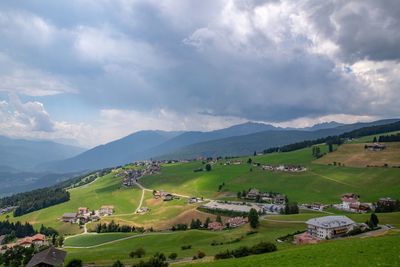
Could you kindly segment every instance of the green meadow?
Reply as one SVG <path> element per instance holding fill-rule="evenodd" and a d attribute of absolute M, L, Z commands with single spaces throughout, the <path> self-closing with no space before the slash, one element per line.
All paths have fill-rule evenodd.
<path fill-rule="evenodd" d="M 278 266 L 306 266 L 310 267 L 331 266 L 358 266 L 362 267 L 369 266 L 400 266 L 400 259 L 399 255 L 400 245 L 400 235 L 396 234 L 382 237 L 374 237 L 362 239 L 351 239 L 328 241 L 314 245 L 297 246 L 290 249 L 275 252 L 267 254 L 233 259 L 224 260 L 195 264 L 184 264 L 179 266 L 208 267 L 228 267 L 232 266 L 251 267 Z"/>
<path fill-rule="evenodd" d="M 77 224 L 73 224 L 61 222 L 60 219 L 65 212 L 75 212 L 80 207 L 87 207 L 92 210 L 98 209 L 103 205 L 114 205 L 116 214 L 122 214 L 133 213 L 138 205 L 142 191 L 138 188 L 121 188 L 122 178 L 114 175 L 114 173 L 109 174 L 99 178 L 91 184 L 70 190 L 71 197 L 69 201 L 15 218 L 11 215 L 9 219 L 13 221 L 31 222 L 36 228 L 39 228 L 41 224 L 55 228 L 65 234 L 72 234 L 81 232 Z M 2 215 L 0 219 L 5 219 L 6 215 Z"/>
<path fill-rule="evenodd" d="M 265 171 L 260 168 L 246 163 L 247 158 L 243 158 L 243 163 L 239 165 L 224 165 L 224 160 L 215 163 L 210 172 L 196 172 L 192 171 L 203 166 L 201 161 L 163 166 L 161 174 L 143 178 L 140 183 L 149 188 L 160 189 L 183 194 L 211 198 L 218 198 L 235 197 L 237 192 L 255 187 L 261 190 L 279 192 L 286 194 L 290 200 L 302 203 L 316 202 L 329 203 L 334 203 L 338 202 L 341 194 L 348 192 L 354 192 L 361 195 L 363 201 L 375 201 L 381 197 L 389 196 L 395 198 L 400 198 L 400 168 L 364 168 L 342 167 L 325 165 L 314 163 L 310 147 L 296 151 L 283 153 L 274 153 L 266 155 L 251 157 L 254 162 L 269 164 L 300 164 L 306 166 L 308 170 L 301 173 L 289 173 Z M 219 193 L 218 188 L 221 183 L 225 184 Z M 322 146 L 324 152 L 327 146 Z"/>

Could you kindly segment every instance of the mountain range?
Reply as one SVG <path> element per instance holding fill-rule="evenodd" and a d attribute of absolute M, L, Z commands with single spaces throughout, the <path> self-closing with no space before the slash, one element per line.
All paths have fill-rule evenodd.
<path fill-rule="evenodd" d="M 275 127 L 271 125 L 261 123 L 249 122 L 218 130 L 207 132 L 194 131 L 182 132 L 150 131 L 140 131 L 106 144 L 95 147 L 71 158 L 42 163 L 37 166 L 38 170 L 57 172 L 65 172 L 91 170 L 125 164 L 136 160 L 155 159 L 189 159 L 201 156 L 238 156 L 251 154 L 255 151 L 260 151 L 272 147 L 284 145 L 296 142 L 340 134 L 367 126 L 388 124 L 399 120 L 397 118 L 366 123 L 342 124 L 333 122 L 318 124 L 311 127 L 298 129 Z"/>

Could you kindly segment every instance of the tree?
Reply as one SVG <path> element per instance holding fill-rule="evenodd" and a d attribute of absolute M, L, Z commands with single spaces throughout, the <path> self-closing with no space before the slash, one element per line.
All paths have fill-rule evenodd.
<path fill-rule="evenodd" d="M 66 266 L 67 267 L 81 267 L 83 266 L 82 261 L 83 260 L 77 259 L 73 259 L 71 260 L 70 260 Z"/>
<path fill-rule="evenodd" d="M 242 193 L 243 192 L 239 191 L 237 193 L 237 198 L 241 199 L 240 198 L 242 197 Z"/>
<path fill-rule="evenodd" d="M 372 227 L 373 228 L 377 227 L 379 223 L 379 220 L 376 214 L 374 213 L 372 213 L 370 217 L 370 223 Z"/>
<path fill-rule="evenodd" d="M 208 225 L 211 221 L 212 220 L 208 217 L 207 216 L 205 223 L 204 224 L 204 228 L 208 228 Z"/>
<path fill-rule="evenodd" d="M 197 259 L 198 257 L 200 259 L 205 257 L 206 255 L 204 252 L 200 251 L 199 251 L 197 255 Z"/>
<path fill-rule="evenodd" d="M 178 253 L 171 253 L 168 257 L 169 259 L 174 260 L 176 259 L 178 255 L 176 254 Z"/>
<path fill-rule="evenodd" d="M 222 219 L 220 215 L 217 215 L 216 220 L 216 222 L 222 223 Z"/>
<path fill-rule="evenodd" d="M 252 159 L 250 157 L 247 161 L 248 164 L 251 164 L 252 163 Z"/>
<path fill-rule="evenodd" d="M 256 228 L 258 226 L 259 222 L 259 216 L 257 212 L 254 208 L 252 208 L 249 213 L 248 218 L 250 225 L 252 228 Z"/>
<path fill-rule="evenodd" d="M 254 150 L 253 156 L 256 156 L 257 154 L 256 150 L 255 152 Z"/>
<path fill-rule="evenodd" d="M 328 146 L 328 150 L 329 152 L 333 152 L 333 147 L 332 143 L 329 143 Z"/>
<path fill-rule="evenodd" d="M 124 264 L 119 260 L 117 260 L 117 261 L 113 263 L 112 267 L 124 267 Z"/>
<path fill-rule="evenodd" d="M 62 247 L 64 243 L 64 238 L 61 234 L 59 237 L 58 235 L 57 241 L 58 247 Z"/>
<path fill-rule="evenodd" d="M 136 258 L 141 258 L 145 255 L 145 251 L 144 249 L 140 247 L 141 248 L 138 248 L 135 250 L 131 252 L 130 252 L 129 256 L 132 258 L 138 257 Z"/>
<path fill-rule="evenodd" d="M 206 171 L 208 171 L 208 172 L 212 170 L 211 164 L 207 163 L 209 164 L 206 164 L 205 169 L 206 167 Z"/>
<path fill-rule="evenodd" d="M 375 136 L 373 139 L 373 143 L 376 143 L 377 142 L 377 138 Z"/>

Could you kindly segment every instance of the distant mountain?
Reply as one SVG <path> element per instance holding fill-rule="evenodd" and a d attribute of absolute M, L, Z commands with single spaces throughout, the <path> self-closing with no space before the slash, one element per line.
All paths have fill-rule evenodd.
<path fill-rule="evenodd" d="M 313 125 L 314 126 L 302 128 L 302 130 L 312 131 L 325 129 L 329 129 L 334 128 L 345 125 L 346 124 L 335 122 L 336 121 L 333 121 L 329 122 L 325 122 Z"/>
<path fill-rule="evenodd" d="M 141 153 L 170 139 L 181 133 L 181 132 L 149 131 L 140 131 L 104 145 L 101 145 L 86 151 L 74 157 L 65 160 L 49 162 L 45 164 L 38 165 L 38 169 L 50 171 L 64 172 L 73 171 L 78 171 L 100 169 L 106 167 L 110 167 L 128 163 L 141 158 L 140 157 Z"/>
<path fill-rule="evenodd" d="M 0 136 L 0 171 L 6 171 L 8 172 L 13 171 L 32 170 L 36 165 L 53 160 L 60 160 L 72 157 L 84 151 L 84 149 L 79 147 L 61 144 L 49 141 L 34 141 L 30 140 L 14 139 L 3 136 Z"/>
<path fill-rule="evenodd" d="M 252 154 L 255 150 L 260 151 L 273 146 L 279 146 L 305 140 L 340 134 L 349 131 L 371 125 L 391 123 L 390 119 L 371 123 L 359 123 L 334 127 L 338 124 L 334 122 L 314 126 L 309 129 L 285 129 L 266 124 L 250 122 L 233 126 L 228 128 L 207 132 L 192 131 L 186 132 L 142 131 L 135 133 L 118 140 L 96 147 L 74 157 L 65 160 L 49 162 L 38 166 L 38 168 L 44 170 L 62 172 L 90 170 L 121 165 L 137 160 L 156 158 L 171 159 L 194 158 L 198 156 L 243 155 Z"/>
<path fill-rule="evenodd" d="M 41 188 L 53 185 L 57 183 L 73 177 L 76 173 L 57 174 L 47 173 L 25 172 L 14 172 L 0 171 L 0 198 L 6 196 L 39 188 Z"/>
<path fill-rule="evenodd" d="M 358 123 L 340 126 L 339 127 L 324 129 L 313 131 L 305 131 L 301 129 L 297 130 L 281 130 L 267 131 L 251 134 L 214 140 L 193 144 L 179 149 L 158 157 L 160 159 L 190 159 L 198 157 L 234 156 L 251 155 L 255 151 L 262 151 L 267 148 L 281 146 L 306 140 L 310 140 L 330 136 L 337 135 L 354 130 L 369 126 L 389 124 L 400 120 L 398 119 L 393 119 L 389 120 L 384 120 L 367 123 Z"/>
<path fill-rule="evenodd" d="M 149 159 L 178 149 L 191 144 L 212 140 L 270 130 L 272 131 L 281 129 L 270 125 L 259 123 L 248 122 L 223 129 L 207 132 L 194 131 L 186 132 L 147 131 L 141 131 L 112 142 L 98 146 L 74 157 L 65 160 L 49 162 L 45 164 L 38 165 L 38 169 L 50 171 L 62 172 L 75 171 L 90 170 L 121 165 L 137 160 Z"/>

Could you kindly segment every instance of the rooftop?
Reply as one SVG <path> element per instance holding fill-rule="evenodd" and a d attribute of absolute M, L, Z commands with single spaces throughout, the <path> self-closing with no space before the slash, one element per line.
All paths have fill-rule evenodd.
<path fill-rule="evenodd" d="M 349 218 L 345 216 L 326 216 L 322 217 L 309 219 L 306 223 L 306 224 L 323 228 L 332 228 L 351 225 L 356 223 L 355 222 Z"/>

